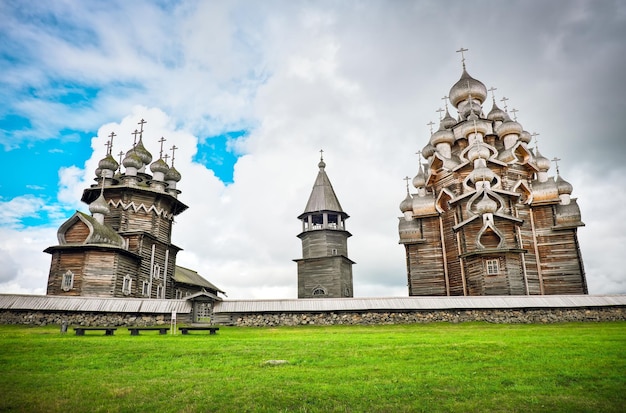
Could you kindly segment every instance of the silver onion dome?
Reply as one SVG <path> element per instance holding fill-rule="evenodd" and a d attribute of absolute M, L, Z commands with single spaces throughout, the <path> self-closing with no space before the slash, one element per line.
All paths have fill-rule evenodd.
<path fill-rule="evenodd" d="M 91 203 L 89 205 L 89 211 L 93 214 L 101 214 L 106 215 L 110 213 L 110 210 L 106 201 L 103 195 L 101 193 L 100 196 L 95 200 Z"/>
<path fill-rule="evenodd" d="M 481 103 L 485 101 L 487 94 L 487 88 L 483 83 L 470 76 L 464 68 L 461 79 L 455 83 L 450 90 L 449 95 L 449 99 L 452 105 L 456 108 L 460 102 L 467 100 L 471 94 L 472 99 L 478 100 Z"/>

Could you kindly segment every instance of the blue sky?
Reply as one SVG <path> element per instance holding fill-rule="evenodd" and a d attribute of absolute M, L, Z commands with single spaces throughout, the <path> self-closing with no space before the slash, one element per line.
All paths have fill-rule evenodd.
<path fill-rule="evenodd" d="M 116 132 L 113 153 L 129 150 L 139 119 L 146 119 L 144 143 L 155 157 L 161 135 L 178 148 L 175 165 L 182 174 L 180 199 L 191 208 L 177 218 L 172 241 L 183 249 L 177 263 L 195 269 L 234 298 L 296 297 L 296 268 L 292 259 L 301 257 L 298 216 L 303 210 L 317 172 L 319 150 L 323 148 L 328 172 L 348 219 L 350 258 L 354 260 L 355 294 L 359 296 L 407 295 L 403 248 L 397 244 L 398 205 L 405 195 L 403 176 L 416 174 L 416 152 L 429 139 L 428 121 L 437 121 L 437 108 L 462 72 L 458 48 L 467 47 L 466 62 L 470 74 L 509 99 L 509 107 L 518 109 L 518 121 L 529 131 L 539 133 L 541 152 L 549 158 L 559 156 L 562 176 L 573 184 L 586 226 L 578 231 L 591 293 L 626 293 L 626 277 L 620 261 L 626 234 L 626 193 L 621 182 L 626 173 L 621 121 L 626 109 L 626 83 L 622 81 L 626 58 L 626 7 L 619 1 L 511 1 L 479 0 L 471 2 L 301 1 L 61 1 L 8 1 L 0 2 L 0 91 L 0 164 L 4 166 L 0 188 L 0 292 L 45 293 L 50 257 L 42 250 L 56 243 L 56 228 L 77 209 L 87 210 L 79 201 L 83 188 L 93 183 L 95 166 L 103 158 L 108 134 Z"/>

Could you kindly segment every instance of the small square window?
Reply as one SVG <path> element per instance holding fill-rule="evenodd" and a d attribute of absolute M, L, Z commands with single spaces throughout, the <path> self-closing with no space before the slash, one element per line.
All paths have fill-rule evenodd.
<path fill-rule="evenodd" d="M 489 259 L 491 260 L 486 260 L 486 263 L 487 275 L 495 275 L 499 274 L 499 261 L 496 259 Z"/>

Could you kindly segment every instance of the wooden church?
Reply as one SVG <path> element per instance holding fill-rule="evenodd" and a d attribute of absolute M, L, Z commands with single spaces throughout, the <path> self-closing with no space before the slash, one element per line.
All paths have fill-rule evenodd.
<path fill-rule="evenodd" d="M 399 205 L 403 216 L 399 220 L 400 243 L 405 247 L 409 296 L 545 295 L 558 294 L 588 294 L 587 285 L 576 230 L 582 226 L 580 211 L 575 198 L 571 198 L 572 186 L 561 177 L 556 163 L 556 176 L 550 176 L 551 161 L 540 153 L 536 141 L 534 150 L 528 147 L 533 136 L 517 121 L 514 110 L 508 111 L 505 97 L 502 110 L 497 105 L 493 96 L 491 108 L 486 114 L 483 108 L 489 92 L 484 84 L 467 73 L 464 56 L 461 78 L 452 86 L 446 99 L 446 109 L 441 111 L 439 128 L 433 132 L 422 150 L 416 176 L 411 180 L 414 190 L 410 191 L 407 177 L 407 196 Z M 450 116 L 448 102 L 457 110 L 457 117 Z"/>
<path fill-rule="evenodd" d="M 352 235 L 346 229 L 346 221 L 349 215 L 343 211 L 329 178 L 325 170 L 326 164 L 321 156 L 318 166 L 319 171 L 304 211 L 298 218 L 302 223 L 302 231 L 298 236 L 302 242 L 302 248 L 303 258 L 294 260 L 297 264 L 298 278 L 298 298 L 330 298 L 353 297 L 353 289 L 352 266 L 354 262 L 348 258 L 347 239 Z"/>
<path fill-rule="evenodd" d="M 110 133 L 106 156 L 99 162 L 94 185 L 84 190 L 81 200 L 89 205 L 91 215 L 78 211 L 59 227 L 57 234 L 59 245 L 48 247 L 45 251 L 52 256 L 47 288 L 48 295 L 178 299 L 201 292 L 217 297 L 220 290 L 196 272 L 176 265 L 176 255 L 182 249 L 171 242 L 172 226 L 175 217 L 189 208 L 177 198 L 180 192 L 176 187 L 182 176 L 174 166 L 175 144 L 171 149 L 171 165 L 167 164 L 168 155 L 163 154 L 164 137 L 160 139 L 161 147 L 159 159 L 152 163 L 152 156 L 143 144 L 143 127 L 146 122 L 142 119 L 139 123 L 141 130 L 134 130 L 135 142 L 121 162 L 125 169 L 123 173 L 118 162 L 111 156 L 114 133 Z M 152 174 L 147 172 L 148 166 Z"/>

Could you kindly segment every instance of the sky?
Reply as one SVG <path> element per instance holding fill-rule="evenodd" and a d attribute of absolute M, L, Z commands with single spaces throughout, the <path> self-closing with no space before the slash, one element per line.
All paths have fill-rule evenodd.
<path fill-rule="evenodd" d="M 626 114 L 626 3 L 617 0 L 423 1 L 153 1 L 4 0 L 0 2 L 0 166 L 0 293 L 45 294 L 51 258 L 42 250 L 57 243 L 56 229 L 77 210 L 89 211 L 80 201 L 83 189 L 94 183 L 96 163 L 104 157 L 109 133 L 114 132 L 113 155 L 131 148 L 138 121 L 145 119 L 144 144 L 154 157 L 159 155 L 159 138 L 167 139 L 164 149 L 177 145 L 175 165 L 182 175 L 179 199 L 190 208 L 176 218 L 171 241 L 181 248 L 176 264 L 194 269 L 233 298 L 297 298 L 297 267 L 293 259 L 301 258 L 300 220 L 318 171 L 319 150 L 323 148 L 326 170 L 348 219 L 349 256 L 353 261 L 354 293 L 356 297 L 408 296 L 404 250 L 398 243 L 399 205 L 406 195 L 404 177 L 417 174 L 417 153 L 430 139 L 429 121 L 438 122 L 437 110 L 463 70 L 458 49 L 463 47 L 468 72 L 489 87 L 495 87 L 496 100 L 506 96 L 524 130 L 538 133 L 538 145 L 546 158 L 558 157 L 561 176 L 573 185 L 585 225 L 578 233 L 590 294 L 626 294 L 626 215 L 624 118 Z"/>

